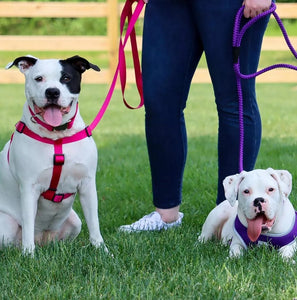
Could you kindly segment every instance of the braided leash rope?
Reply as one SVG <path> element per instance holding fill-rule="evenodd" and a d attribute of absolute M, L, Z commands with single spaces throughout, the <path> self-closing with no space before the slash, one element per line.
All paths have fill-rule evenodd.
<path fill-rule="evenodd" d="M 250 74 L 242 74 L 240 70 L 240 47 L 242 39 L 246 31 L 255 23 L 262 18 L 270 14 L 272 14 L 276 20 L 282 32 L 284 38 L 290 50 L 297 60 L 297 53 L 291 43 L 285 28 L 281 20 L 276 12 L 276 6 L 273 2 L 270 9 L 262 13 L 248 21 L 245 25 L 240 28 L 241 18 L 242 20 L 243 14 L 244 6 L 241 7 L 237 13 L 235 20 L 233 34 L 233 66 L 236 77 L 236 81 L 238 94 L 239 106 L 239 127 L 240 131 L 239 154 L 239 172 L 243 171 L 244 137 L 244 131 L 243 108 L 243 97 L 242 90 L 241 79 L 250 79 L 260 75 L 271 70 L 278 68 L 286 68 L 291 69 L 297 71 L 297 67 L 289 64 L 275 64 L 262 69 L 254 73 Z"/>

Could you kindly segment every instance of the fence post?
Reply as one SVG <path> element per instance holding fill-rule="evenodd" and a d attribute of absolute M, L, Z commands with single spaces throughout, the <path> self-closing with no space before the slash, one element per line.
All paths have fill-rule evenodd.
<path fill-rule="evenodd" d="M 110 81 L 112 80 L 117 64 L 118 59 L 117 55 L 118 51 L 119 25 L 119 21 L 118 19 L 119 15 L 119 11 L 118 0 L 107 0 L 108 7 L 107 26 L 107 33 L 109 44 L 109 54 L 108 52 L 109 60 L 109 73 Z"/>

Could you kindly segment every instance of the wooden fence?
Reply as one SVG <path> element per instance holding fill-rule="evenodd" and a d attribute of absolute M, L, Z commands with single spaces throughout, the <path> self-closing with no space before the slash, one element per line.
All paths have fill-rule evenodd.
<path fill-rule="evenodd" d="M 119 32 L 118 27 L 118 20 L 123 4 L 118 3 L 118 0 L 108 0 L 104 3 L 90 2 L 18 2 L 0 1 L 0 17 L 6 17 L 31 18 L 35 17 L 54 18 L 107 18 L 107 36 L 22 36 L 0 35 L 0 56 L 2 51 L 22 51 L 26 52 L 35 51 L 53 51 L 57 50 L 62 51 L 106 51 L 109 56 L 109 67 L 103 70 L 100 74 L 93 72 L 87 72 L 84 77 L 84 82 L 89 83 L 110 83 L 114 71 L 117 63 L 118 36 Z M 257 79 L 258 82 L 297 82 L 297 75 L 294 71 L 278 69 L 268 73 L 264 74 Z M 288 51 L 285 43 L 282 37 L 265 37 L 263 43 L 263 51 Z M 288 18 L 297 19 L 297 3 L 278 3 L 277 12 L 281 18 Z M 22 83 L 24 80 L 22 75 L 16 70 L 6 71 L 0 67 L 0 83 Z M 193 82 L 210 82 L 210 78 L 207 69 L 199 68 L 193 77 Z M 133 82 L 133 71 L 128 68 L 127 77 L 127 82 Z M 293 46 L 297 49 L 297 37 L 290 37 Z M 138 37 L 138 41 L 139 49 L 141 49 L 141 37 Z"/>

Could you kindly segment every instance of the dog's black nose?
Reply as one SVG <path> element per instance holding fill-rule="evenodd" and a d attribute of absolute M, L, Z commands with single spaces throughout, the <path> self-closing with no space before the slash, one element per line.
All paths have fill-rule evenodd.
<path fill-rule="evenodd" d="M 60 96 L 60 90 L 57 88 L 48 88 L 47 90 L 46 88 L 45 95 L 49 102 L 54 103 L 56 104 Z"/>
<path fill-rule="evenodd" d="M 262 205 L 260 204 L 265 202 L 264 198 L 260 197 L 257 198 L 253 200 L 255 201 L 253 202 L 255 207 L 257 207 L 261 206 Z"/>

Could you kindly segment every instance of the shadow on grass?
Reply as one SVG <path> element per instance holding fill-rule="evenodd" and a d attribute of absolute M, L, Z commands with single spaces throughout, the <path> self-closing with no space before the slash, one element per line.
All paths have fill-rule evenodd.
<path fill-rule="evenodd" d="M 149 165 L 145 140 L 143 136 L 137 135 L 110 135 L 101 137 L 99 132 L 95 137 L 98 148 L 99 155 L 97 179 L 97 189 L 99 201 L 99 213 L 103 231 L 113 231 L 120 225 L 133 222 L 154 209 L 152 202 L 150 170 Z M 184 175 L 183 194 L 183 201 L 181 209 L 185 214 L 184 223 L 198 228 L 202 226 L 204 220 L 211 209 L 215 206 L 217 173 L 217 150 L 216 137 L 210 136 L 202 136 L 200 137 L 190 137 L 188 141 L 188 157 Z M 294 180 L 297 176 L 297 171 L 295 167 L 296 157 L 296 140 L 288 138 L 282 139 L 267 139 L 263 138 L 256 168 L 263 168 L 286 169 L 290 171 L 293 177 L 293 190 L 290 198 L 293 204 L 297 205 L 297 185 L 294 184 Z M 10 132 L 2 133 L 0 135 L 1 149 L 10 137 Z M 83 218 L 79 202 L 77 200 L 74 207 Z"/>

